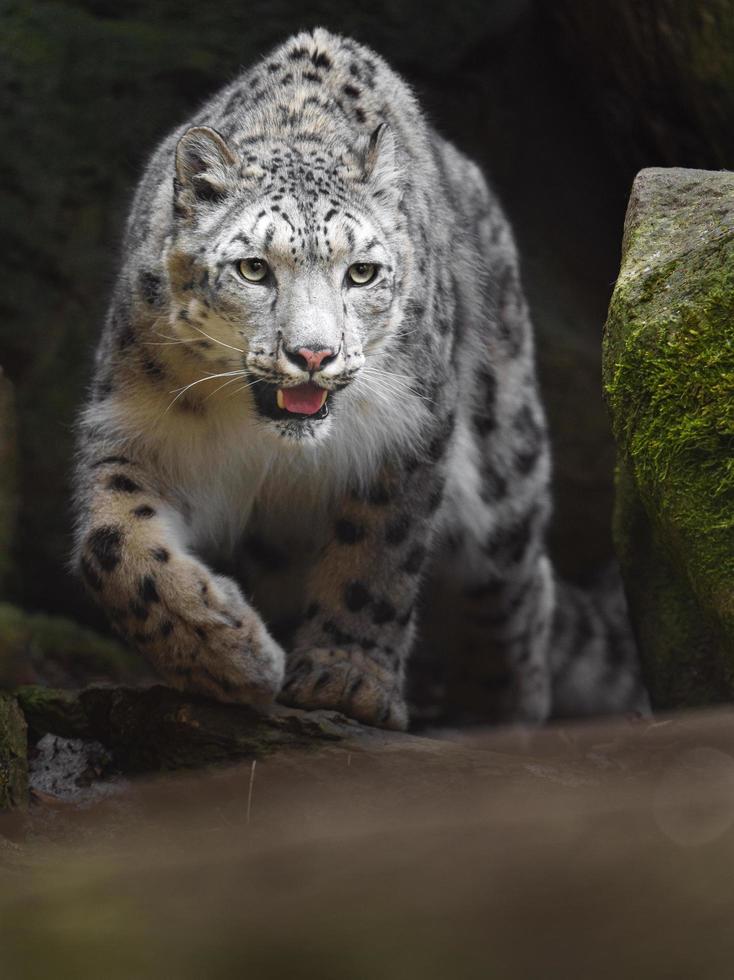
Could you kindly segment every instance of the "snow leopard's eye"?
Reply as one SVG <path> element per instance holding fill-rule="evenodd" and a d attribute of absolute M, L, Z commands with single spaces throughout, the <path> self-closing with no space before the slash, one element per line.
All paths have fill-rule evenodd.
<path fill-rule="evenodd" d="M 377 274 L 378 266 L 372 263 L 355 263 L 348 268 L 347 273 L 347 285 L 364 286 L 373 280 Z"/>
<path fill-rule="evenodd" d="M 267 262 L 259 258 L 247 258 L 239 261 L 237 267 L 240 274 L 246 281 L 254 283 L 262 282 L 268 276 L 269 268 Z"/>

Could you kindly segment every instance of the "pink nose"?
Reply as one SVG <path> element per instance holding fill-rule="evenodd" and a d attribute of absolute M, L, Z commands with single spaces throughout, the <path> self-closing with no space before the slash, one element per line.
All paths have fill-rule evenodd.
<path fill-rule="evenodd" d="M 333 357 L 333 351 L 330 349 L 326 349 L 315 351 L 308 348 L 302 347 L 297 352 L 304 361 L 308 370 L 313 371 L 318 370 L 326 359 Z"/>

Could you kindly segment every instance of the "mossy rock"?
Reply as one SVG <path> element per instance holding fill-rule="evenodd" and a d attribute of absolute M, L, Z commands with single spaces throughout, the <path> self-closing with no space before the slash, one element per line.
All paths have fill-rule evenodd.
<path fill-rule="evenodd" d="M 83 684 L 104 681 L 126 682 L 147 676 L 147 670 L 141 657 L 114 641 L 63 617 L 28 613 L 10 604 L 0 602 L 0 686 L 12 687 L 20 683 L 41 682 L 63 687 L 74 687 Z"/>
<path fill-rule="evenodd" d="M 27 802 L 28 790 L 27 751 L 27 728 L 24 716 L 15 698 L 0 691 L 0 810 L 23 806 Z"/>
<path fill-rule="evenodd" d="M 622 266 L 610 307 L 604 342 L 604 382 L 618 448 L 620 491 L 617 498 L 616 538 L 648 682 L 656 705 L 701 704 L 734 697 L 734 173 L 650 168 L 641 172 L 634 183 L 625 225 Z"/>

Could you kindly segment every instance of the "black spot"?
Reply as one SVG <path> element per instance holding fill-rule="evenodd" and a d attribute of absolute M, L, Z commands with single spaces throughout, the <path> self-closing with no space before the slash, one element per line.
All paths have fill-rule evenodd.
<path fill-rule="evenodd" d="M 126 323 L 120 324 L 116 317 L 113 322 L 118 331 L 117 338 L 117 349 L 123 351 L 135 341 L 135 332 L 130 323 Z"/>
<path fill-rule="evenodd" d="M 149 305 L 158 306 L 161 301 L 161 288 L 162 284 L 159 276 L 148 270 L 142 270 L 139 275 L 138 282 L 140 292 L 143 298 Z"/>
<path fill-rule="evenodd" d="M 156 510 L 148 505 L 140 505 L 132 510 L 131 514 L 136 517 L 143 519 L 148 519 L 156 515 Z"/>
<path fill-rule="evenodd" d="M 405 572 L 409 574 L 416 574 L 420 569 L 426 556 L 427 551 L 424 545 L 415 545 L 410 551 L 402 567 Z"/>
<path fill-rule="evenodd" d="M 527 476 L 534 468 L 540 456 L 538 449 L 533 448 L 529 450 L 517 452 L 514 458 L 515 468 L 517 473 L 523 476 Z"/>
<path fill-rule="evenodd" d="M 165 620 L 160 627 L 160 635 L 165 638 L 169 636 L 172 632 L 174 628 L 173 623 L 169 620 Z"/>
<path fill-rule="evenodd" d="M 85 581 L 90 588 L 97 592 L 101 591 L 103 583 L 101 579 L 94 569 L 89 561 L 83 556 L 80 563 L 82 575 Z"/>
<path fill-rule="evenodd" d="M 323 52 L 314 52 L 312 55 L 311 60 L 314 66 L 318 68 L 323 68 L 328 70 L 332 65 L 331 59 Z"/>
<path fill-rule="evenodd" d="M 344 600 L 348 609 L 353 612 L 357 612 L 364 608 L 370 601 L 370 593 L 364 584 L 358 581 L 353 581 L 348 584 L 344 591 Z"/>
<path fill-rule="evenodd" d="M 361 95 L 361 91 L 356 87 L 348 83 L 343 86 L 343 91 L 348 97 L 353 98 L 357 98 Z"/>
<path fill-rule="evenodd" d="M 163 547 L 158 547 L 151 550 L 151 554 L 153 558 L 157 561 L 161 563 L 166 563 L 169 561 L 170 555 L 167 549 Z"/>
<path fill-rule="evenodd" d="M 353 698 L 357 694 L 364 684 L 364 678 L 358 677 L 350 686 L 347 692 L 347 698 Z"/>
<path fill-rule="evenodd" d="M 141 600 L 145 603 L 156 603 L 160 602 L 160 598 L 156 588 L 153 576 L 149 575 L 145 575 L 140 580 L 138 588 L 138 594 Z"/>
<path fill-rule="evenodd" d="M 195 632 L 200 639 L 205 640 L 207 636 L 206 630 L 202 627 L 197 625 L 195 628 Z"/>
<path fill-rule="evenodd" d="M 522 559 L 529 544 L 536 515 L 534 508 L 527 515 L 505 526 L 497 528 L 489 537 L 485 545 L 485 551 L 497 560 L 512 563 L 517 563 Z"/>
<path fill-rule="evenodd" d="M 386 542 L 392 546 L 397 546 L 404 542 L 408 536 L 412 521 L 411 515 L 404 513 L 395 518 L 386 526 L 385 536 Z"/>
<path fill-rule="evenodd" d="M 304 47 L 296 48 L 289 52 L 288 56 L 289 60 L 293 61 L 302 60 L 308 57 L 308 52 Z"/>
<path fill-rule="evenodd" d="M 335 527 L 337 539 L 342 543 L 347 544 L 355 544 L 363 540 L 366 535 L 366 529 L 361 525 L 356 524 L 349 520 L 345 519 L 339 519 L 336 523 Z"/>
<path fill-rule="evenodd" d="M 492 470 L 486 470 L 482 473 L 484 482 L 480 492 L 483 502 L 490 504 L 494 503 L 505 497 L 508 491 L 508 484 L 506 478 L 500 474 Z"/>
<path fill-rule="evenodd" d="M 330 620 L 324 623 L 323 626 L 324 631 L 330 635 L 336 644 L 343 645 L 351 644 L 355 642 L 355 637 L 351 634 L 342 630 L 337 624 Z"/>
<path fill-rule="evenodd" d="M 123 535 L 120 529 L 113 526 L 102 526 L 92 531 L 87 540 L 88 547 L 100 567 L 107 572 L 111 572 L 119 565 L 121 557 L 121 547 L 123 539 Z"/>
<path fill-rule="evenodd" d="M 384 598 L 375 602 L 372 613 L 372 620 L 377 626 L 393 620 L 396 616 L 396 611 L 393 605 Z"/>
<path fill-rule="evenodd" d="M 123 474 L 115 474 L 107 481 L 107 489 L 127 493 L 133 493 L 141 491 L 142 488 L 136 483 Z"/>
<path fill-rule="evenodd" d="M 303 72 L 303 78 L 309 81 L 316 83 L 322 83 L 322 78 L 317 72 L 307 71 Z"/>
<path fill-rule="evenodd" d="M 129 607 L 130 612 L 139 620 L 144 621 L 148 618 L 148 608 L 142 603 L 135 600 L 130 602 Z"/>
<path fill-rule="evenodd" d="M 165 376 L 165 372 L 162 366 L 158 362 L 151 358 L 143 358 L 143 368 L 146 374 L 153 379 L 160 380 Z"/>

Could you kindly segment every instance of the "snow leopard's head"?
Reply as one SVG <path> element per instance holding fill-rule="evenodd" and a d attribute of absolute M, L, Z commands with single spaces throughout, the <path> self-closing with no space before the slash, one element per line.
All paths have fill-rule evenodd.
<path fill-rule="evenodd" d="M 259 419 L 283 436 L 299 440 L 325 435 L 335 417 L 355 403 L 353 397 L 340 402 L 340 392 L 348 387 L 379 400 L 389 389 L 379 365 L 400 321 L 409 259 L 397 228 L 401 222 L 394 136 L 382 125 L 355 147 L 330 147 L 306 141 L 255 140 L 234 151 L 216 131 L 201 126 L 188 130 L 178 142 L 174 186 L 175 234 L 167 259 L 171 297 L 171 329 L 188 342 L 207 366 L 233 388 L 247 383 Z"/>

